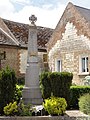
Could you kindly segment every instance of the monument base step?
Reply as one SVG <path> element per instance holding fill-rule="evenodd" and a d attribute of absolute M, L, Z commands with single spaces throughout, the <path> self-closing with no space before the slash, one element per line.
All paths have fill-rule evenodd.
<path fill-rule="evenodd" d="M 41 105 L 43 101 L 42 96 L 41 98 L 41 93 L 40 88 L 36 87 L 24 87 L 23 92 L 22 90 L 22 94 L 23 98 L 22 98 L 25 104 L 39 105 Z"/>

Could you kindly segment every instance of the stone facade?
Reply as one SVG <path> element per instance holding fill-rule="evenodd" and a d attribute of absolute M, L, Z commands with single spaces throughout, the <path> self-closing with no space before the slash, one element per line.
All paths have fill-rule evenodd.
<path fill-rule="evenodd" d="M 72 72 L 73 74 L 73 83 L 78 84 L 82 84 L 82 82 L 86 75 L 89 75 L 90 67 L 90 61 L 89 63 L 90 55 L 90 31 L 89 24 L 79 11 L 79 7 L 75 6 L 71 3 L 69 3 L 66 8 L 58 24 L 57 25 L 55 30 L 47 46 L 48 46 L 48 54 L 49 66 L 51 71 L 58 71 L 57 68 L 57 63 L 55 62 L 59 61 L 58 66 L 59 64 L 60 70 L 61 71 L 65 71 Z M 83 72 L 82 71 L 82 66 L 84 66 L 85 67 L 82 62 L 82 58 L 88 59 L 87 62 L 88 60 L 87 66 L 86 66 L 88 70 Z M 82 7 L 80 10 L 83 9 Z"/>
<path fill-rule="evenodd" d="M 10 66 L 10 68 L 14 69 L 17 77 L 24 77 L 26 72 L 27 57 L 27 49 L 21 49 L 18 47 L 10 46 L 2 45 L 4 46 L 0 45 L 0 53 L 6 52 L 4 53 L 6 53 L 6 57 L 5 60 L 1 60 L 0 66 L 1 64 L 1 69 L 5 68 L 6 66 Z M 38 52 L 38 56 L 40 73 L 45 70 L 48 69 L 48 65 L 47 60 L 45 63 L 43 59 L 44 55 L 48 56 L 47 55 L 47 53 L 45 52 Z"/>
<path fill-rule="evenodd" d="M 8 66 L 13 69 L 15 70 L 17 77 L 19 74 L 19 51 L 18 47 L 6 46 L 1 46 L 0 44 L 0 52 L 4 52 L 5 51 L 6 52 L 6 56 L 5 60 L 1 60 L 1 68 L 6 68 L 4 67 Z"/>

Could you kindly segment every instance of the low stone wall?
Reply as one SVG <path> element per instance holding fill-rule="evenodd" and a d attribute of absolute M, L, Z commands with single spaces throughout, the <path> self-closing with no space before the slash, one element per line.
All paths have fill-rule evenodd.
<path fill-rule="evenodd" d="M 67 115 L 63 116 L 39 116 L 25 117 L 16 117 L 18 116 L 12 117 L 6 117 L 2 116 L 1 115 L 0 120 L 90 120 L 90 116 L 83 116 L 79 117 L 81 116 L 77 117 L 71 117 Z"/>
<path fill-rule="evenodd" d="M 52 116 L 54 117 L 48 116 L 33 116 L 31 117 L 0 117 L 0 120 L 65 120 L 64 117 L 66 116 Z M 67 118 L 67 120 L 68 120 L 68 119 Z"/>

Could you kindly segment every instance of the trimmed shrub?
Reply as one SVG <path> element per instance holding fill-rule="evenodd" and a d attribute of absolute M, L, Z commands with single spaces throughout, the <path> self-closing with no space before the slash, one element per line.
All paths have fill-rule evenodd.
<path fill-rule="evenodd" d="M 67 105 L 66 100 L 63 98 L 56 97 L 51 97 L 49 100 L 49 98 L 44 100 L 46 101 L 43 103 L 44 109 L 49 113 L 47 114 L 54 115 L 63 115 L 65 113 Z"/>
<path fill-rule="evenodd" d="M 7 104 L 8 105 L 4 107 L 4 114 L 7 115 L 13 116 L 14 115 L 18 112 L 18 109 L 17 102 L 12 102 L 14 103 L 9 102 L 11 103 Z"/>
<path fill-rule="evenodd" d="M 60 88 L 62 84 L 60 77 L 60 73 L 58 72 L 54 72 L 50 74 L 49 75 L 49 79 L 51 86 L 51 91 L 53 96 L 58 97 L 64 97 L 60 94 L 64 94 L 61 92 L 64 90 L 60 89 Z"/>
<path fill-rule="evenodd" d="M 54 96 L 58 97 L 62 97 L 65 98 L 69 106 L 70 92 L 70 87 L 72 83 L 73 74 L 68 72 L 52 72 L 54 73 L 50 74 L 49 79 L 50 77 L 52 91 L 53 95 Z"/>
<path fill-rule="evenodd" d="M 51 73 L 49 72 L 45 72 L 41 74 L 40 79 L 40 84 L 43 98 L 46 99 L 44 98 L 48 98 L 52 95 L 56 97 L 61 97 L 65 98 L 69 106 L 70 92 L 70 87 L 72 83 L 73 74 L 68 72 L 55 72 Z"/>
<path fill-rule="evenodd" d="M 70 108 L 73 109 L 79 109 L 79 108 L 78 104 L 80 96 L 84 95 L 86 93 L 90 93 L 90 86 L 71 86 L 70 89 Z"/>
<path fill-rule="evenodd" d="M 41 72 L 40 79 L 40 86 L 42 94 L 42 97 L 45 99 L 51 96 L 51 84 L 49 78 L 49 74 L 52 74 L 49 72 L 43 72 L 42 74 Z"/>
<path fill-rule="evenodd" d="M 79 98 L 79 107 L 80 111 L 81 111 L 86 114 L 90 115 L 90 94 L 86 94 L 82 96 Z"/>
<path fill-rule="evenodd" d="M 0 74 L 0 111 L 1 115 L 3 112 L 3 108 L 8 104 L 11 102 L 13 102 L 13 101 L 15 97 L 15 93 L 17 80 L 15 74 L 14 70 L 12 70 L 8 67 L 6 67 L 6 69 L 1 71 Z"/>

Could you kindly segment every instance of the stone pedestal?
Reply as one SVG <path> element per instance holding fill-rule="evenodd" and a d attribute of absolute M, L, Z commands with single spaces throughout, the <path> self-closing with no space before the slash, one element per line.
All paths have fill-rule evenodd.
<path fill-rule="evenodd" d="M 29 103 L 33 105 L 40 105 L 42 104 L 42 100 L 41 93 L 39 86 L 39 72 L 38 57 L 37 42 L 37 28 L 33 21 L 35 21 L 35 16 L 31 16 L 30 21 L 31 19 L 31 24 L 29 29 L 28 44 L 28 52 L 27 65 L 25 79 L 25 87 L 24 87 L 22 96 L 25 104 L 28 104 Z"/>
<path fill-rule="evenodd" d="M 35 88 L 28 87 L 25 87 L 23 91 L 23 97 L 24 95 L 23 99 L 25 104 L 28 104 L 29 103 L 33 105 L 41 105 L 42 103 L 42 99 L 40 95 L 41 95 L 41 93 L 40 88 L 36 87 L 38 88 L 33 87 Z"/>

